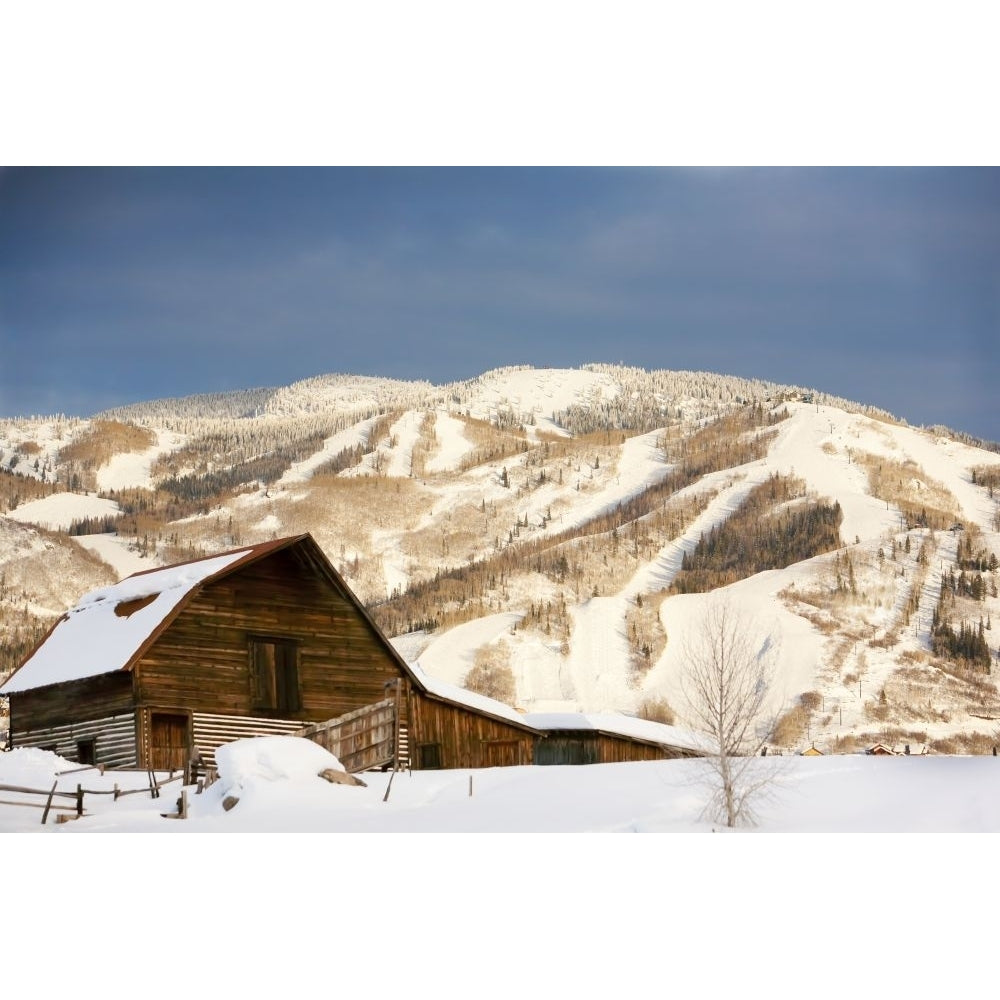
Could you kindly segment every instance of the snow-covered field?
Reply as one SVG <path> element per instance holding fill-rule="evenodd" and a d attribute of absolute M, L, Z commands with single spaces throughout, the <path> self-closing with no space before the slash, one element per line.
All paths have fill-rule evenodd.
<path fill-rule="evenodd" d="M 924 997 L 933 988 L 965 989 L 977 982 L 993 931 L 988 912 L 959 911 L 973 899 L 991 906 L 993 838 L 905 837 L 903 833 L 994 833 L 1000 829 L 1000 761 L 996 758 L 784 758 L 759 760 L 776 778 L 756 832 L 724 833 L 703 816 L 703 761 L 676 761 L 572 767 L 529 767 L 396 774 L 385 802 L 389 774 L 365 773 L 366 788 L 331 784 L 316 773 L 337 760 L 313 744 L 287 737 L 240 741 L 219 752 L 220 780 L 200 795 L 188 788 L 188 819 L 164 818 L 176 810 L 180 782 L 168 783 L 160 795 L 86 796 L 84 818 L 41 826 L 40 798 L 4 790 L 5 801 L 35 801 L 36 807 L 0 805 L 0 831 L 56 834 L 7 839 L 6 891 L 17 917 L 5 930 L 4 992 L 33 996 L 40 961 L 81 968 L 102 997 L 133 997 L 139 960 L 112 975 L 113 956 L 149 954 L 164 977 L 179 962 L 196 993 L 212 984 L 235 997 L 270 997 L 293 982 L 361 984 L 377 969 L 378 995 L 410 986 L 421 962 L 433 963 L 434 996 L 467 996 L 474 983 L 476 996 L 505 997 L 515 985 L 532 997 L 543 990 L 586 997 L 694 988 L 701 995 L 799 995 L 805 978 L 819 997 L 841 996 L 847 977 Z M 146 774 L 55 773 L 75 766 L 45 751 L 16 750 L 0 755 L 0 785 L 93 790 L 147 786 Z M 88 913 L 77 933 L 45 934 L 56 900 L 71 900 Z M 628 841 L 592 834 L 661 833 Z M 849 833 L 899 833 L 899 837 L 845 837 Z M 961 963 L 950 962 L 952 940 L 963 949 Z M 251 838 L 212 838 L 210 833 L 253 833 Z M 930 957 L 913 957 L 917 939 Z M 142 917 L 124 918 L 133 905 Z"/>
<path fill-rule="evenodd" d="M 189 817 L 185 820 L 165 819 L 162 814 L 175 812 L 181 785 L 175 780 L 157 800 L 147 795 L 85 797 L 85 817 L 69 823 L 40 823 L 42 798 L 5 791 L 2 798 L 37 804 L 38 808 L 0 805 L 0 830 L 8 832 L 160 832 L 512 833 L 517 832 L 712 832 L 724 829 L 703 811 L 711 778 L 705 762 L 697 759 L 603 765 L 501 768 L 365 774 L 366 788 L 330 784 L 316 775 L 326 767 L 343 770 L 336 758 L 314 744 L 291 736 L 239 740 L 218 750 L 220 780 L 200 794 L 188 787 Z M 756 769 L 773 777 L 766 799 L 759 804 L 757 832 L 1000 832 L 1000 757 L 879 757 L 859 754 L 827 757 L 767 757 L 754 761 Z M 0 756 L 0 784 L 71 792 L 79 785 L 95 792 L 148 785 L 146 773 L 98 773 L 42 750 L 15 749 Z M 239 805 L 227 811 L 222 806 L 227 795 L 239 798 Z"/>

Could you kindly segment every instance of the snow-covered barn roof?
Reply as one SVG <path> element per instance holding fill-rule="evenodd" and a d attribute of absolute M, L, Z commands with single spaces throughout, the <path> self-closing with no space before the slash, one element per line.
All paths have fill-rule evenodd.
<path fill-rule="evenodd" d="M 4 695 L 126 669 L 196 590 L 211 579 L 257 559 L 283 546 L 271 542 L 132 575 L 114 585 L 90 592 L 60 618 L 30 656 L 0 689 Z M 284 539 L 286 544 L 296 539 Z"/>
<path fill-rule="evenodd" d="M 408 665 L 426 692 L 442 700 L 448 701 L 493 716 L 529 729 L 537 728 L 527 721 L 527 716 L 505 703 L 452 684 L 430 675 L 414 662 Z"/>

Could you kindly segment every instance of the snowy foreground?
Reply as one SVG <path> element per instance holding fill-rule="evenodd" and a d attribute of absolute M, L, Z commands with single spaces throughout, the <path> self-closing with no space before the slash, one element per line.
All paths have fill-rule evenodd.
<path fill-rule="evenodd" d="M 176 813 L 180 781 L 166 785 L 158 799 L 139 793 L 116 800 L 110 795 L 85 795 L 85 817 L 58 823 L 52 811 L 45 826 L 40 825 L 44 797 L 1 792 L 0 799 L 36 803 L 36 806 L 0 805 L 0 831 L 197 833 L 204 832 L 352 832 L 423 833 L 710 832 L 720 827 L 702 814 L 710 780 L 704 760 L 578 766 L 493 768 L 484 770 L 401 772 L 393 778 L 388 801 L 383 801 L 391 775 L 374 771 L 365 775 L 366 788 L 333 784 L 318 776 L 325 767 L 343 770 L 334 756 L 308 741 L 282 736 L 239 741 L 219 749 L 219 780 L 200 795 L 187 788 L 188 818 L 182 820 L 162 815 Z M 759 803 L 757 830 L 763 832 L 1000 832 L 1000 759 L 992 757 L 871 757 L 867 756 L 763 758 L 753 763 L 759 769 L 774 775 L 766 799 Z M 47 751 L 22 749 L 0 755 L 0 784 L 49 790 L 59 771 L 72 771 L 77 766 Z M 74 791 L 79 783 L 88 791 L 146 787 L 148 777 L 142 773 L 100 775 L 97 769 L 58 776 L 58 790 Z M 239 799 L 228 811 L 222 806 L 227 797 Z"/>
<path fill-rule="evenodd" d="M 365 985 L 382 997 L 406 990 L 438 998 L 572 996 L 574 1000 L 683 991 L 685 995 L 795 997 L 842 998 L 846 981 L 913 997 L 982 990 L 983 962 L 995 946 L 994 921 L 975 916 L 994 901 L 996 837 L 957 835 L 1000 831 L 1000 758 L 785 757 L 754 762 L 777 771 L 773 797 L 761 806 L 759 832 L 810 832 L 810 836 L 613 837 L 600 832 L 706 832 L 719 828 L 700 816 L 705 794 L 699 760 L 398 774 L 384 803 L 388 774 L 364 774 L 365 788 L 328 783 L 316 771 L 339 765 L 323 749 L 293 738 L 261 738 L 221 749 L 219 781 L 199 796 L 189 789 L 189 819 L 162 818 L 175 810 L 179 782 L 168 785 L 161 796 L 87 796 L 83 819 L 40 825 L 40 808 L 0 805 L 0 831 L 144 833 L 133 837 L 8 837 L 4 885 L 13 917 L 5 927 L 2 969 L 5 996 L 38 996 L 39 969 L 82 969 L 83 995 L 132 1000 L 140 955 L 156 983 L 183 981 L 189 994 L 271 999 L 305 985 L 344 990 Z M 24 749 L 0 754 L 0 784 L 51 788 L 55 772 L 74 766 L 48 752 Z M 59 777 L 59 787 L 112 788 L 116 776 L 89 771 Z M 86 915 L 76 934 L 52 930 L 53 914 L 60 904 Z M 909 831 L 951 831 L 951 835 L 915 837 Z M 852 832 L 898 832 L 898 836 L 847 836 Z M 233 838 L 207 836 L 218 831 L 258 834 Z M 241 801 L 227 812 L 222 803 L 227 794 Z"/>

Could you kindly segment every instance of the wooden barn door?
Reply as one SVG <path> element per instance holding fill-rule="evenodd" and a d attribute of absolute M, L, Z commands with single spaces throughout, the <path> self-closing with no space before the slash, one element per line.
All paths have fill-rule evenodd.
<path fill-rule="evenodd" d="M 150 757 L 149 766 L 155 770 L 176 770 L 184 768 L 189 758 L 189 721 L 187 715 L 152 712 L 150 718 Z"/>

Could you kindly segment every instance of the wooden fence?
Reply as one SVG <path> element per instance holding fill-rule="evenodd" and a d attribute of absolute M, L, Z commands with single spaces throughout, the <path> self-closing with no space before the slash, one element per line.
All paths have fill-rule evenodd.
<path fill-rule="evenodd" d="M 392 697 L 351 712 L 327 722 L 312 724 L 297 731 L 292 735 L 306 738 L 322 746 L 338 758 L 346 771 L 354 773 L 395 763 L 398 737 L 397 726 L 398 713 L 396 699 Z"/>
<path fill-rule="evenodd" d="M 108 771 L 113 774 L 120 771 L 134 773 L 136 769 L 106 769 L 104 765 L 91 765 L 58 772 L 51 788 L 47 790 L 0 784 L 0 794 L 7 793 L 44 797 L 45 802 L 20 801 L 0 799 L 0 805 L 43 809 L 41 823 L 46 825 L 50 812 L 56 812 L 56 822 L 63 822 L 85 816 L 85 796 L 113 796 L 114 801 L 126 796 L 138 794 L 148 794 L 153 798 L 159 798 L 163 788 L 176 781 L 193 777 L 187 771 L 171 772 L 165 780 L 160 778 L 152 770 L 146 771 L 148 783 L 145 787 L 121 789 L 116 781 L 112 789 L 87 789 L 78 783 L 75 790 L 57 790 L 60 776 L 97 769 L 103 776 Z M 208 769 L 204 777 L 197 780 L 197 795 L 216 780 L 217 772 L 213 769 Z M 186 791 L 182 791 L 177 813 L 162 814 L 186 819 Z M 71 804 L 56 800 L 71 799 Z"/>

